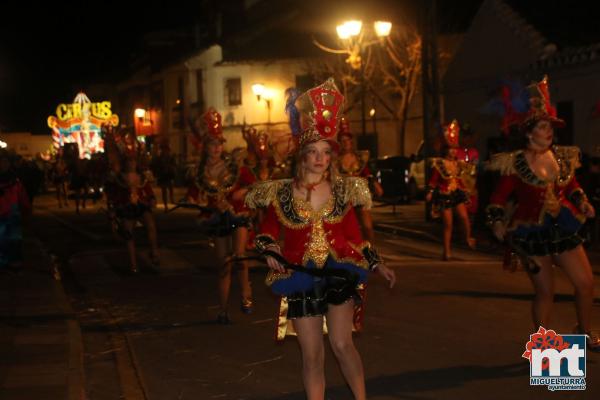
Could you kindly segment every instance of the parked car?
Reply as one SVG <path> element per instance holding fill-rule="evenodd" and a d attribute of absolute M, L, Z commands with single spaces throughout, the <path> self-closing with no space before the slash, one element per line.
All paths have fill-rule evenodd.
<path fill-rule="evenodd" d="M 409 189 L 409 173 L 411 162 L 410 158 L 403 156 L 392 156 L 373 160 L 370 167 L 373 174 L 377 180 L 382 186 L 384 193 L 381 198 L 375 198 L 376 200 L 391 204 L 398 204 L 410 202 Z"/>
<path fill-rule="evenodd" d="M 425 174 L 425 169 L 424 142 L 421 141 L 415 153 L 411 155 L 410 159 L 411 161 L 409 169 L 408 182 L 408 187 L 409 197 L 411 201 L 413 200 L 422 198 L 426 189 Z"/>

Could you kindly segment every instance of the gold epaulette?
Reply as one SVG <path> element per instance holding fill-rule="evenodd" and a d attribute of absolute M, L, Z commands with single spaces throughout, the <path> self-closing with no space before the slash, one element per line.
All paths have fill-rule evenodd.
<path fill-rule="evenodd" d="M 487 162 L 485 169 L 493 171 L 499 171 L 503 175 L 511 175 L 517 173 L 515 166 L 515 159 L 518 154 L 523 151 L 519 150 L 514 152 L 506 152 L 494 154 L 489 162 Z"/>
<path fill-rule="evenodd" d="M 345 177 L 344 179 L 344 203 L 350 203 L 354 206 L 359 206 L 365 209 L 370 209 L 372 205 L 372 199 L 367 180 L 360 177 Z"/>
<path fill-rule="evenodd" d="M 257 182 L 250 187 L 245 199 L 245 203 L 248 207 L 253 209 L 267 207 L 277 199 L 277 193 L 281 186 L 292 181 L 291 179 L 282 179 L 278 180 L 273 180 Z"/>
<path fill-rule="evenodd" d="M 581 168 L 580 157 L 580 151 L 579 147 L 575 146 L 554 146 L 553 150 L 554 150 L 557 160 L 559 164 L 563 161 L 569 162 L 573 169 Z"/>

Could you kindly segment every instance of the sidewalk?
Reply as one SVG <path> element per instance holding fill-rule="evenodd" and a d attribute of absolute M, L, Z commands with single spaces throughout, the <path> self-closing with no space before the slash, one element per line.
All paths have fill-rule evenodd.
<path fill-rule="evenodd" d="M 50 257 L 35 239 L 29 237 L 24 244 L 25 261 L 21 272 L 12 272 L 4 270 L 0 272 L 0 359 L 0 399 L 5 400 L 24 400 L 57 399 L 79 400 L 85 399 L 83 379 L 82 345 L 80 328 L 66 297 L 60 280 L 55 279 L 54 270 Z"/>
<path fill-rule="evenodd" d="M 371 211 L 373 218 L 374 231 L 392 234 L 397 236 L 423 240 L 438 243 L 440 244 L 440 254 L 443 234 L 443 224 L 439 221 L 425 221 L 425 206 L 423 202 L 419 202 L 415 204 L 392 206 L 375 202 Z M 497 253 L 501 258 L 504 250 L 502 246 L 492 242 L 487 242 L 488 233 L 479 229 L 479 232 L 474 232 L 475 236 L 478 240 L 477 251 L 488 253 Z M 592 265 L 593 269 L 600 270 L 600 245 L 596 244 L 586 248 L 589 259 Z M 455 223 L 452 245 L 464 249 L 469 249 L 463 239 L 460 224 Z"/>

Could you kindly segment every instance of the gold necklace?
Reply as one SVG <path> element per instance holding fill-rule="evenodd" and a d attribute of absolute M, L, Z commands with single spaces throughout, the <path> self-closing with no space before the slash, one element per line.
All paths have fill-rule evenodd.
<path fill-rule="evenodd" d="M 316 188 L 319 185 L 326 179 L 326 174 L 323 174 L 320 179 L 320 180 L 314 183 L 307 183 L 301 182 L 298 180 L 296 180 L 296 184 L 298 188 L 305 188 L 307 192 L 305 201 L 310 202 L 311 198 L 311 194 Z"/>

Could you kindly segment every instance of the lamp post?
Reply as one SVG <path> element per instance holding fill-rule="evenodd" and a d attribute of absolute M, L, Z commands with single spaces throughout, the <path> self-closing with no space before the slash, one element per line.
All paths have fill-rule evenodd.
<path fill-rule="evenodd" d="M 252 85 L 252 90 L 258 101 L 265 100 L 268 114 L 267 123 L 269 127 L 271 123 L 271 102 L 273 95 L 272 91 L 266 87 L 261 83 L 256 83 Z"/>
<path fill-rule="evenodd" d="M 329 49 L 324 46 L 316 44 L 321 48 L 327 51 L 348 54 L 346 61 L 354 70 L 358 70 L 360 74 L 360 81 L 361 89 L 360 93 L 361 107 L 361 131 L 364 136 L 366 133 L 366 106 L 365 102 L 366 90 L 365 67 L 363 60 L 364 56 L 364 50 L 368 47 L 374 44 L 381 44 L 384 38 L 390 35 L 392 23 L 387 21 L 375 21 L 373 24 L 373 32 L 365 32 L 362 21 L 358 20 L 350 20 L 336 26 L 336 31 L 339 38 L 345 46 L 345 50 L 333 50 Z M 370 39 L 368 36 L 372 37 L 374 32 L 376 40 Z"/>

